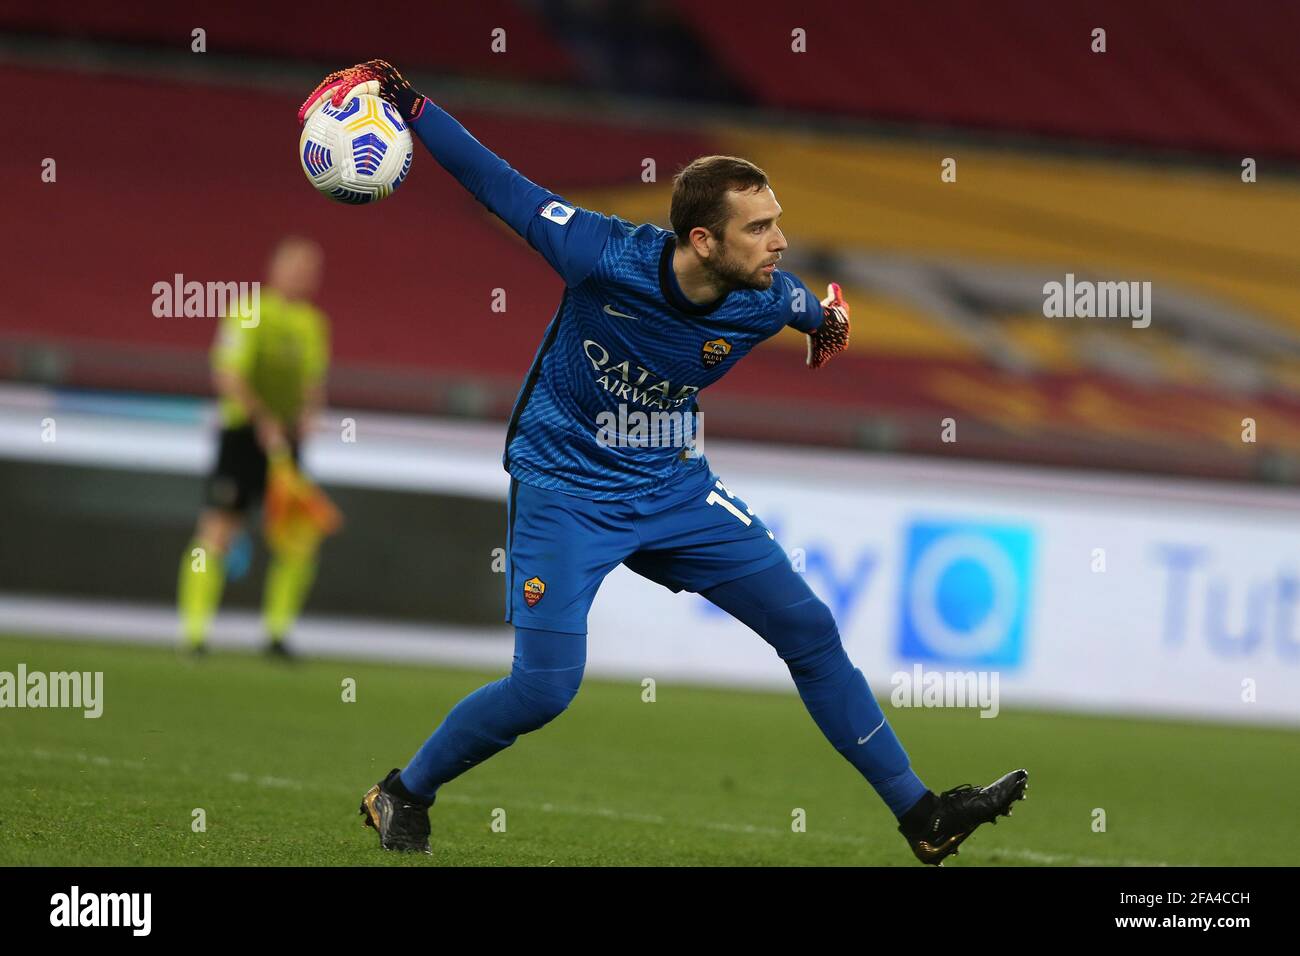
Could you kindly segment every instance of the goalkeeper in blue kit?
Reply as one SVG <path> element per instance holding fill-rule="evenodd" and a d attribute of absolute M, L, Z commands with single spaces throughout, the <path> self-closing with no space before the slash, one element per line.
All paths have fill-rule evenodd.
<path fill-rule="evenodd" d="M 862 675 L 847 657 L 831 610 L 813 593 L 759 517 L 717 477 L 689 442 L 652 442 L 628 433 L 611 442 L 607 422 L 630 420 L 630 413 L 694 415 L 699 392 L 721 378 L 754 347 L 789 325 L 808 336 L 807 365 L 818 369 L 849 342 L 849 308 L 836 284 L 820 302 L 797 277 L 776 268 L 787 243 L 778 224 L 782 211 L 763 171 L 743 159 L 718 155 L 696 159 L 675 176 L 670 215 L 672 231 L 582 209 L 524 178 L 402 78 L 389 63 L 376 59 L 327 76 L 299 110 L 300 123 L 329 99 L 337 107 L 357 92 L 377 95 L 392 103 L 441 166 L 542 255 L 566 286 L 517 398 L 508 427 L 503 464 L 511 476 L 507 515 L 507 620 L 515 626 L 515 656 L 509 676 L 480 688 L 456 704 L 404 768 L 394 770 L 365 794 L 360 810 L 385 849 L 429 851 L 429 811 L 441 786 L 560 715 L 576 695 L 585 667 L 588 611 L 603 578 L 619 564 L 672 590 L 697 592 L 759 633 L 785 662 L 809 713 L 832 745 L 857 769 L 897 817 L 900 831 L 921 862 L 940 864 L 980 825 L 1007 814 L 1026 789 L 1027 772 L 1014 770 L 986 787 L 961 786 L 936 795 L 922 783 Z"/>

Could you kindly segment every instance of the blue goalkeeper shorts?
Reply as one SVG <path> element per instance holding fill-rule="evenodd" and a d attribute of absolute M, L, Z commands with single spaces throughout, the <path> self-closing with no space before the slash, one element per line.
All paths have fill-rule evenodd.
<path fill-rule="evenodd" d="M 622 501 L 594 501 L 511 479 L 508 504 L 506 621 L 520 627 L 579 634 L 587 633 L 587 615 L 602 580 L 619 564 L 673 591 L 701 591 L 790 560 L 769 530 L 739 497 L 733 496 L 702 459 L 697 468 L 683 469 L 681 476 L 650 493 Z"/>

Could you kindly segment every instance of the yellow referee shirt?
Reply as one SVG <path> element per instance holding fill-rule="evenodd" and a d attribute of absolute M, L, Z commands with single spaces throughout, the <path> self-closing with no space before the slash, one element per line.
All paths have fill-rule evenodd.
<path fill-rule="evenodd" d="M 211 353 L 212 366 L 216 370 L 236 373 L 246 382 L 261 402 L 286 426 L 292 426 L 303 408 L 307 394 L 324 380 L 328 367 L 330 350 L 328 321 L 323 313 L 309 302 L 289 302 L 273 291 L 261 290 L 259 320 L 256 326 L 245 328 L 237 313 L 223 319 Z M 248 414 L 241 404 L 230 398 L 222 398 L 220 405 L 221 424 L 226 429 L 248 424 Z"/>

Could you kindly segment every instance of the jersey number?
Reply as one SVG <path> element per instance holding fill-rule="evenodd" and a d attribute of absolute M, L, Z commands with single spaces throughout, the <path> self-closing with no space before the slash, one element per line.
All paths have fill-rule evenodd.
<path fill-rule="evenodd" d="M 751 519 L 730 501 L 734 496 L 719 479 L 715 485 L 725 493 L 725 499 L 715 491 L 710 491 L 705 503 L 709 505 L 720 504 L 744 524 L 748 526 L 752 523 Z M 749 515 L 753 515 L 753 510 L 747 506 L 746 510 Z"/>

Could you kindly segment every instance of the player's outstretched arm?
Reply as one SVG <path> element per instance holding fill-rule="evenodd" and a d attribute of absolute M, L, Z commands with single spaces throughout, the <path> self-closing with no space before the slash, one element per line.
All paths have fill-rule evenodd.
<path fill-rule="evenodd" d="M 327 101 L 338 107 L 355 94 L 377 95 L 394 105 L 436 160 L 474 196 L 539 251 L 569 284 L 577 284 L 592 270 L 609 233 L 610 218 L 565 203 L 553 193 L 529 181 L 471 135 L 460 123 L 413 88 L 394 67 L 383 60 L 372 60 L 328 75 L 306 100 L 297 114 L 300 124 Z"/>
<path fill-rule="evenodd" d="M 832 282 L 828 287 L 828 296 L 820 302 L 823 314 L 821 323 L 807 334 L 808 340 L 807 365 L 814 369 L 823 367 L 832 356 L 847 348 L 850 330 L 849 305 L 843 297 L 840 285 Z"/>

